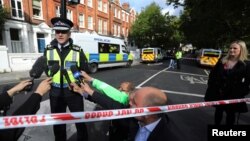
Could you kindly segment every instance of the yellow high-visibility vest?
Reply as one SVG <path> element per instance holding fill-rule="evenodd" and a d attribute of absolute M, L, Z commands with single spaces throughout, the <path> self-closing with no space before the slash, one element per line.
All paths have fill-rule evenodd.
<path fill-rule="evenodd" d="M 72 50 L 68 53 L 63 63 L 63 68 L 62 66 L 61 59 L 56 49 L 57 48 L 51 48 L 51 47 L 49 44 L 50 47 L 47 46 L 46 55 L 47 60 L 47 64 L 50 68 L 51 67 L 49 63 L 51 61 L 58 61 L 61 70 L 62 69 L 66 69 L 69 76 L 71 82 L 76 82 L 76 80 L 73 75 L 72 71 L 70 70 L 70 66 L 74 64 L 72 63 L 76 63 L 73 65 L 77 65 L 78 68 L 80 65 L 80 51 Z M 61 72 L 60 70 L 53 76 L 52 81 L 52 85 L 56 87 L 60 87 L 60 81 L 61 77 L 60 76 Z M 66 80 L 64 75 L 63 78 L 63 87 L 67 87 L 68 85 L 67 81 Z M 50 71 L 47 73 L 50 74 Z"/>

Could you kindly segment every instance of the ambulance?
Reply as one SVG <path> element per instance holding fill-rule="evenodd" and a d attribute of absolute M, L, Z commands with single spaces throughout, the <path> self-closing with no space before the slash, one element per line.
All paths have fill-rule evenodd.
<path fill-rule="evenodd" d="M 199 65 L 202 66 L 214 67 L 220 58 L 222 54 L 222 51 L 221 50 L 213 49 L 201 49 L 197 58 L 198 62 Z"/>
<path fill-rule="evenodd" d="M 109 37 L 96 34 L 84 33 L 74 33 L 74 32 L 70 34 L 74 44 L 80 46 L 83 50 L 88 60 L 90 72 L 92 73 L 96 73 L 99 68 L 103 68 L 119 66 L 123 66 L 130 67 L 133 61 L 133 57 L 129 52 L 124 42 L 124 40 L 116 38 Z"/>
<path fill-rule="evenodd" d="M 141 52 L 141 61 L 144 62 L 157 62 L 162 60 L 163 58 L 163 56 L 161 48 L 154 47 L 150 47 L 148 48 L 143 48 Z"/>

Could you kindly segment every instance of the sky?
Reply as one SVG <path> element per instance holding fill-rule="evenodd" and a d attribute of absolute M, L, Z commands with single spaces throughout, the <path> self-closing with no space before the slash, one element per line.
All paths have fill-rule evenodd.
<path fill-rule="evenodd" d="M 149 5 L 153 2 L 154 2 L 159 5 L 162 9 L 162 13 L 165 14 L 163 13 L 169 12 L 171 16 L 172 15 L 178 16 L 180 12 L 181 9 L 182 11 L 182 8 L 173 9 L 175 8 L 172 6 L 170 6 L 166 5 L 166 0 L 120 0 L 120 2 L 121 4 L 125 2 L 128 2 L 129 3 L 131 8 L 133 8 L 138 12 L 140 13 L 141 9 L 147 7 Z"/>

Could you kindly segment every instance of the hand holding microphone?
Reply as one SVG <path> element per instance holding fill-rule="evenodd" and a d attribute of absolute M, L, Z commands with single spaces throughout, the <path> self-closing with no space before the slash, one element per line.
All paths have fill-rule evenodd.
<path fill-rule="evenodd" d="M 83 77 L 79 71 L 76 65 L 72 65 L 70 68 L 72 72 L 74 77 L 77 81 L 77 83 L 78 87 L 76 87 L 73 82 L 73 85 L 70 86 L 72 86 L 74 91 L 76 92 L 82 88 L 84 89 L 85 91 L 84 87 L 85 89 L 85 86 L 89 86 L 85 83 L 84 84 Z M 88 95 L 84 93 L 79 93 L 86 98 L 88 97 Z M 79 86 L 79 89 L 76 90 L 76 88 L 78 88 Z M 87 93 L 89 92 L 87 91 L 86 91 Z"/>
<path fill-rule="evenodd" d="M 9 89 L 9 87 L 7 91 L 8 95 L 12 97 L 13 96 L 15 96 L 13 95 L 21 91 L 26 87 L 28 87 L 26 86 L 33 84 L 29 81 L 31 80 L 26 80 L 22 81 L 13 87 Z"/>
<path fill-rule="evenodd" d="M 82 79 L 83 79 L 83 78 L 76 65 L 72 65 L 70 68 L 72 72 L 75 79 L 77 80 L 78 84 L 79 86 L 81 82 L 83 85 L 84 83 Z"/>

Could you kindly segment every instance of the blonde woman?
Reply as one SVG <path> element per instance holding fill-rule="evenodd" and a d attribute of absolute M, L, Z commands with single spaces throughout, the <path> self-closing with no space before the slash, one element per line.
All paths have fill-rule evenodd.
<path fill-rule="evenodd" d="M 248 53 L 246 45 L 244 41 L 238 40 L 231 43 L 229 50 L 226 56 L 221 59 L 211 71 L 209 75 L 208 86 L 205 97 L 205 101 L 219 100 L 230 99 L 235 99 L 242 98 L 249 93 L 249 78 L 250 74 L 249 63 L 247 57 Z M 246 103 L 239 103 L 235 104 L 223 105 L 215 106 L 215 113 L 214 120 L 216 125 L 220 125 L 223 118 L 223 113 L 226 113 L 226 125 L 232 125 L 236 123 L 236 113 L 242 113 L 248 111 Z"/>

